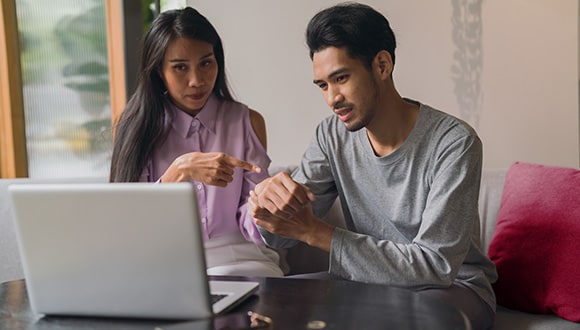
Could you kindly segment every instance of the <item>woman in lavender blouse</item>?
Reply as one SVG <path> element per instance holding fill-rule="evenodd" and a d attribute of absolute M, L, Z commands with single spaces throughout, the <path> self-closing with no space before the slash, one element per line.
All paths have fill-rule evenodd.
<path fill-rule="evenodd" d="M 170 182 L 187 181 L 193 184 L 197 193 L 207 259 L 208 275 L 282 276 L 278 254 L 265 246 L 247 208 L 249 193 L 257 183 L 268 177 L 267 171 L 270 161 L 266 151 L 266 130 L 263 117 L 257 112 L 234 100 L 228 88 L 224 67 L 224 52 L 220 37 L 209 21 L 194 8 L 188 8 L 163 12 L 154 20 L 142 43 L 137 87 L 116 124 L 110 175 L 110 182 Z"/>

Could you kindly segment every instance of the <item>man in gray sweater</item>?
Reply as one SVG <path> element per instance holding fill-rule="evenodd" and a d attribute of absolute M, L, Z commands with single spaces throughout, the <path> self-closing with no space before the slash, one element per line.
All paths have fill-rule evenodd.
<path fill-rule="evenodd" d="M 413 289 L 423 294 L 439 298 L 459 308 L 471 320 L 473 329 L 487 329 L 493 325 L 496 303 L 491 284 L 498 277 L 494 266 L 481 249 L 478 207 L 478 199 L 482 161 L 482 144 L 475 131 L 463 121 L 419 102 L 401 97 L 395 87 L 392 77 L 395 60 L 395 37 L 385 17 L 368 6 L 350 3 L 333 6 L 318 13 L 309 23 L 306 34 L 313 66 L 314 80 L 334 114 L 320 123 L 299 167 L 292 175 L 281 173 L 258 184 L 252 193 L 250 207 L 256 223 L 266 243 L 274 247 L 287 247 L 301 241 L 330 253 L 329 276 L 370 283 L 377 283 Z M 338 196 L 346 221 L 346 229 L 335 227 L 321 220 Z"/>

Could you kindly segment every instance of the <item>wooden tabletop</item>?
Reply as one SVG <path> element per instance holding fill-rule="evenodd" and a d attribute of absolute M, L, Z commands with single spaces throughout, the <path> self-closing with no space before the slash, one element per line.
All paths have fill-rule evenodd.
<path fill-rule="evenodd" d="M 251 311 L 271 319 L 273 324 L 269 329 L 283 330 L 312 329 L 438 329 L 450 330 L 455 329 L 467 329 L 466 320 L 458 310 L 451 306 L 441 302 L 417 295 L 413 291 L 380 285 L 372 285 L 348 281 L 282 278 L 247 278 L 261 283 L 257 293 L 223 316 L 210 320 L 183 322 L 150 320 L 47 316 L 34 315 L 30 308 L 24 279 L 0 284 L 0 329 L 40 329 L 44 330 L 87 329 L 124 329 L 129 330 L 136 329 L 191 330 L 236 329 L 242 319 L 247 319 L 246 315 Z M 220 277 L 219 279 L 241 279 Z"/>

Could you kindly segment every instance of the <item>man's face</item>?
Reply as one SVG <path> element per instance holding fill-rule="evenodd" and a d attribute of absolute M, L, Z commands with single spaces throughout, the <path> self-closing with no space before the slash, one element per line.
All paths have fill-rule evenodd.
<path fill-rule="evenodd" d="M 327 103 L 349 131 L 356 131 L 368 125 L 373 118 L 376 111 L 378 88 L 375 79 L 370 71 L 361 60 L 350 57 L 345 48 L 328 47 L 313 54 L 313 63 L 314 83 L 320 88 Z"/>

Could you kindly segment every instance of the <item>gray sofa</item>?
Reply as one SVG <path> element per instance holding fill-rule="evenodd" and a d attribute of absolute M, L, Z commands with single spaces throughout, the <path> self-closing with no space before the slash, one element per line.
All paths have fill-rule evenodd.
<path fill-rule="evenodd" d="M 20 183 L 43 182 L 93 182 L 106 181 L 106 178 L 79 178 L 75 179 L 0 179 L 0 282 L 24 278 L 12 220 L 12 212 L 7 191 L 8 185 L 16 182 Z M 482 241 L 487 251 L 495 229 L 495 221 L 500 203 L 506 171 L 504 168 L 497 170 L 483 170 L 480 198 L 480 211 L 482 235 Z M 543 315 L 526 313 L 512 310 L 498 306 L 498 310 L 494 329 L 508 330 L 523 329 L 537 330 L 572 329 L 580 330 L 580 324 L 567 321 L 554 315 Z M 288 250 L 282 251 L 286 261 L 284 266 L 289 274 L 305 273 L 328 270 L 328 254 L 304 245 L 298 245 Z M 337 201 L 326 217 L 328 221 L 336 225 L 343 225 L 343 220 L 340 206 Z M 273 166 L 270 170 L 271 174 L 284 170 L 290 170 L 290 167 Z"/>

